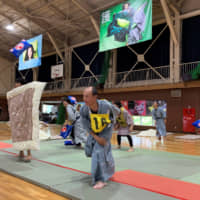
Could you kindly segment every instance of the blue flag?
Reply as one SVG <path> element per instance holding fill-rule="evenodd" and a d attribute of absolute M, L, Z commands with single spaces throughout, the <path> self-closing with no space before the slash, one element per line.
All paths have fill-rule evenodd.
<path fill-rule="evenodd" d="M 71 104 L 74 104 L 72 105 L 77 104 L 77 102 L 76 98 L 72 96 L 68 96 L 69 101 L 70 99 Z"/>
<path fill-rule="evenodd" d="M 191 124 L 197 128 L 200 128 L 200 120 L 198 120 L 194 122 Z"/>
<path fill-rule="evenodd" d="M 29 44 L 26 40 L 21 40 L 20 43 L 17 44 L 14 48 L 10 49 L 10 52 L 18 58 L 24 51 L 25 50 L 32 46 L 33 45 Z"/>

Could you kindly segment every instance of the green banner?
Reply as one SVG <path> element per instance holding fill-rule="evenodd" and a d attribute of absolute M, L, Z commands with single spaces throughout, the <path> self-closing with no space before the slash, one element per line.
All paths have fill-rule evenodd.
<path fill-rule="evenodd" d="M 104 11 L 101 13 L 100 32 L 99 50 L 100 52 L 121 47 L 134 44 L 148 40 L 152 39 L 152 0 L 129 0 L 129 1 L 119 4 L 116 6 Z"/>

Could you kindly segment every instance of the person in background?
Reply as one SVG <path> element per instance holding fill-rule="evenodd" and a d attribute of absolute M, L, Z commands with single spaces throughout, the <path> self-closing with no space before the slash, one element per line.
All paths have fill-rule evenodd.
<path fill-rule="evenodd" d="M 81 104 L 78 104 L 76 108 L 77 111 L 80 112 L 81 106 Z"/>
<path fill-rule="evenodd" d="M 134 126 L 132 117 L 128 112 L 121 104 L 120 102 L 115 102 L 115 104 L 119 109 L 120 107 L 120 113 L 117 118 L 116 120 L 115 129 L 118 129 L 117 137 L 118 147 L 116 148 L 120 149 L 121 147 L 121 138 L 122 136 L 126 136 L 128 139 L 130 147 L 128 151 L 129 152 L 130 152 L 134 151 L 133 147 L 133 143 L 132 138 L 129 133 L 133 131 L 133 126 Z"/>
<path fill-rule="evenodd" d="M 73 102 L 71 101 L 69 97 L 64 97 L 62 100 L 63 104 L 65 107 L 66 108 L 67 122 L 69 125 L 73 125 L 73 127 L 72 131 L 71 136 L 73 140 L 73 141 L 77 147 L 81 147 L 81 143 L 85 143 L 87 139 L 86 132 L 83 128 L 83 127 L 81 123 L 80 117 L 80 113 L 76 111 L 75 107 L 73 106 Z"/>
<path fill-rule="evenodd" d="M 63 125 L 65 121 L 66 117 L 66 110 L 64 104 L 63 106 L 63 101 L 64 97 L 62 97 L 61 100 L 61 102 L 59 106 L 58 107 L 58 115 L 56 120 L 56 124 Z"/>
<path fill-rule="evenodd" d="M 166 114 L 160 106 L 157 105 L 159 104 L 155 101 L 153 104 L 153 108 L 152 113 L 153 118 L 155 121 L 156 130 L 157 130 L 156 134 L 159 140 L 161 140 L 161 138 L 163 143 L 165 136 L 166 138 Z"/>

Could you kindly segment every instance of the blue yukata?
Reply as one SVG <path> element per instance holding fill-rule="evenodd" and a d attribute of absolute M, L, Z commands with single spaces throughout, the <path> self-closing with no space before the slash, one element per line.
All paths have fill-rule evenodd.
<path fill-rule="evenodd" d="M 157 136 L 161 135 L 159 136 L 166 136 L 166 128 L 164 120 L 166 119 L 166 114 L 161 107 L 156 108 L 158 109 L 153 109 L 152 114 L 153 118 L 156 122 L 156 128 L 159 135 Z"/>
<path fill-rule="evenodd" d="M 83 127 L 81 121 L 80 117 L 80 113 L 77 111 L 76 110 L 73 106 L 69 104 L 66 109 L 66 111 L 68 115 L 68 121 L 70 121 L 73 125 L 74 123 L 74 137 L 73 141 L 75 144 L 84 143 L 85 143 L 87 139 L 86 132 Z"/>
<path fill-rule="evenodd" d="M 104 182 L 108 181 L 110 177 L 114 174 L 115 170 L 115 166 L 114 161 L 112 154 L 111 142 L 110 141 L 112 136 L 112 132 L 114 121 L 115 123 L 115 118 L 120 112 L 120 110 L 106 100 L 97 100 L 98 106 L 98 110 L 96 114 L 109 114 L 109 118 L 111 122 L 100 132 L 99 131 L 98 136 L 104 138 L 107 142 L 105 146 L 100 145 L 93 137 L 93 136 L 89 134 L 88 138 L 86 143 L 85 150 L 87 156 L 91 156 L 92 160 L 91 165 L 92 185 L 96 184 L 96 182 L 100 181 Z M 89 133 L 92 131 L 91 124 L 91 111 L 89 107 L 85 105 L 81 107 L 81 109 L 80 114 L 82 123 L 87 132 Z M 89 154 L 87 150 L 88 145 L 90 147 L 89 150 Z"/>

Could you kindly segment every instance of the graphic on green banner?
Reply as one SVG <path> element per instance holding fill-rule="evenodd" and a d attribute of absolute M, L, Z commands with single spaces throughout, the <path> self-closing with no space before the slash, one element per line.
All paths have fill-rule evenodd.
<path fill-rule="evenodd" d="M 125 46 L 134 44 L 148 40 L 152 39 L 152 0 L 130 0 L 120 4 L 116 6 L 102 12 L 101 14 L 100 31 L 100 35 L 99 50 L 100 52 Z"/>

